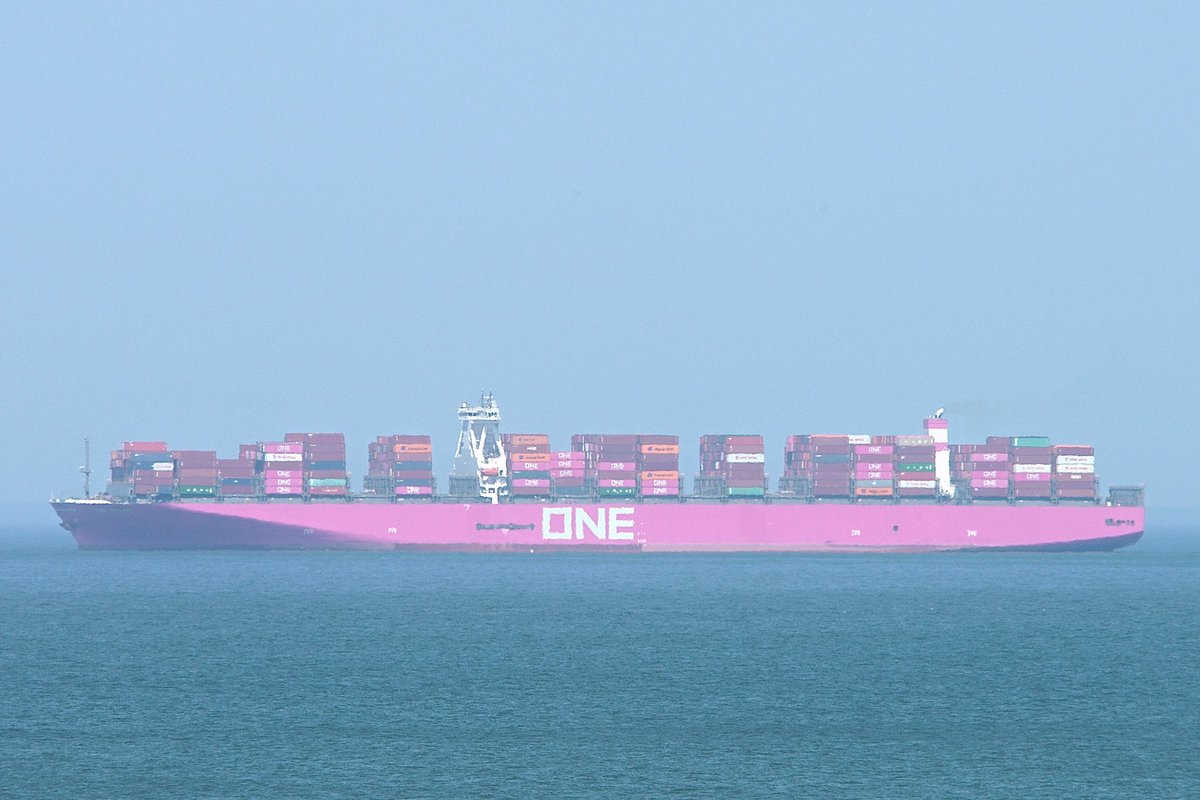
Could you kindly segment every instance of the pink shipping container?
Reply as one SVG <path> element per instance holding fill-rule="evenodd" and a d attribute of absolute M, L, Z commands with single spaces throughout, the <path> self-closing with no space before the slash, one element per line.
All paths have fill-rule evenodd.
<path fill-rule="evenodd" d="M 896 474 L 890 470 L 856 470 L 854 476 L 856 480 L 893 480 Z"/>
<path fill-rule="evenodd" d="M 552 478 L 558 479 L 565 478 L 582 478 L 586 477 L 586 471 L 583 469 L 560 469 L 552 471 Z"/>
<path fill-rule="evenodd" d="M 302 454 L 304 450 L 303 442 L 271 442 L 261 444 L 261 449 L 263 453 L 283 453 Z"/>
<path fill-rule="evenodd" d="M 636 476 L 636 471 L 624 470 L 619 471 L 613 470 L 602 470 L 595 473 L 594 477 L 603 480 L 626 480 L 633 481 Z"/>
<path fill-rule="evenodd" d="M 298 488 L 294 490 L 281 488 L 279 489 L 266 488 L 263 493 L 264 495 L 275 496 L 297 496 L 302 493 Z"/>
<path fill-rule="evenodd" d="M 557 459 L 549 462 L 552 468 L 575 469 L 584 469 L 586 464 L 585 460 L 581 458 L 577 460 Z"/>
<path fill-rule="evenodd" d="M 970 455 L 971 462 L 1008 462 L 1009 458 L 1007 452 L 975 452 Z"/>
<path fill-rule="evenodd" d="M 1008 483 L 1007 479 L 972 479 L 969 486 L 973 489 L 988 489 L 1003 488 L 1007 491 Z"/>
<path fill-rule="evenodd" d="M 580 451 L 554 451 L 551 455 L 552 460 L 575 461 L 583 461 L 585 457 L 584 453 Z"/>
<path fill-rule="evenodd" d="M 678 487 L 650 487 L 648 488 L 643 488 L 641 492 L 642 496 L 678 496 L 679 492 Z"/>
<path fill-rule="evenodd" d="M 894 469 L 894 464 L 890 461 L 870 461 L 866 462 L 858 462 L 854 465 L 856 470 L 860 469 L 871 471 L 889 469 Z"/>
<path fill-rule="evenodd" d="M 853 445 L 854 453 L 860 455 L 890 455 L 894 453 L 894 445 L 882 445 L 872 444 L 870 445 Z"/>
<path fill-rule="evenodd" d="M 1012 473 L 1010 477 L 1014 484 L 1043 483 L 1050 483 L 1051 473 Z"/>
<path fill-rule="evenodd" d="M 1002 479 L 1006 481 L 1009 473 L 1005 470 L 973 470 L 970 474 L 971 479 Z"/>
<path fill-rule="evenodd" d="M 396 495 L 412 496 L 433 495 L 433 487 L 429 486 L 397 486 L 394 491 Z"/>
<path fill-rule="evenodd" d="M 526 488 L 550 488 L 550 479 L 544 479 L 516 478 L 512 483 L 512 486 Z"/>
<path fill-rule="evenodd" d="M 268 469 L 263 472 L 263 476 L 265 480 L 276 480 L 299 479 L 303 476 L 303 471 L 298 469 L 286 470 L 278 470 Z"/>
<path fill-rule="evenodd" d="M 620 472 L 637 471 L 637 462 L 632 461 L 608 461 L 598 462 L 594 467 L 599 471 Z"/>
<path fill-rule="evenodd" d="M 599 488 L 632 488 L 636 486 L 636 481 L 632 478 L 628 479 L 600 479 L 596 482 Z"/>
<path fill-rule="evenodd" d="M 672 488 L 678 490 L 680 484 L 678 480 L 654 479 L 656 480 L 643 481 L 641 485 L 643 489 L 651 487 L 656 488 Z"/>

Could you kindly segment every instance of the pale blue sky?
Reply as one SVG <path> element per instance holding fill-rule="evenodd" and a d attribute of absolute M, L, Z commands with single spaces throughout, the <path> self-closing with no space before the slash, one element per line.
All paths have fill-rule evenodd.
<path fill-rule="evenodd" d="M 220 449 L 297 430 L 345 430 L 358 486 L 369 438 L 381 433 L 431 432 L 444 488 L 460 401 L 494 388 L 511 431 L 547 431 L 564 448 L 573 432 L 669 432 L 685 437 L 684 466 L 692 472 L 701 433 L 763 432 L 778 475 L 785 435 L 800 432 L 911 432 L 936 405 L 948 406 L 953 440 L 975 440 L 992 433 L 1045 433 L 1060 441 L 1094 441 L 1104 481 L 1146 481 L 1152 504 L 1200 505 L 1197 345 L 1200 178 L 1200 5 L 1185 3 L 462 4 L 37 4 L 0 6 L 0 383 L 0 500 L 30 502 L 77 485 L 80 437 L 91 433 L 98 472 L 122 438 L 166 438 L 176 447 Z"/>

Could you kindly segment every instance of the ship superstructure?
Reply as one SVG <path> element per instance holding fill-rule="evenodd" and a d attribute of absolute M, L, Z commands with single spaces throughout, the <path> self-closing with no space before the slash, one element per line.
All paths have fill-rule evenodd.
<path fill-rule="evenodd" d="M 499 430 L 501 418 L 499 407 L 492 393 L 483 391 L 478 405 L 471 406 L 466 402 L 461 403 L 458 410 L 460 429 L 450 481 L 450 495 L 458 497 L 477 497 L 492 503 L 498 503 L 509 494 L 506 452 Z"/>

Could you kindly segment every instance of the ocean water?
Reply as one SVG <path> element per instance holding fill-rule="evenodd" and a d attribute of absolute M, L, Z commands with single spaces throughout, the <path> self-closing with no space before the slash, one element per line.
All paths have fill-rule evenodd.
<path fill-rule="evenodd" d="M 1200 525 L 1151 530 L 1135 548 L 1111 554 L 695 555 L 316 553 L 82 553 L 59 531 L 29 527 L 0 533 L 0 797 L 90 798 L 497 797 L 1200 798 Z"/>

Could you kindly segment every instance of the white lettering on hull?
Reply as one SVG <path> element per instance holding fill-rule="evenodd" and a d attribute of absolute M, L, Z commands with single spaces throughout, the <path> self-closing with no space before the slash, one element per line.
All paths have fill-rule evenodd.
<path fill-rule="evenodd" d="M 602 507 L 595 509 L 594 515 L 580 507 L 544 507 L 542 515 L 542 539 L 547 540 L 556 540 L 585 539 L 589 534 L 597 540 L 620 541 L 633 541 L 634 507 Z"/>

